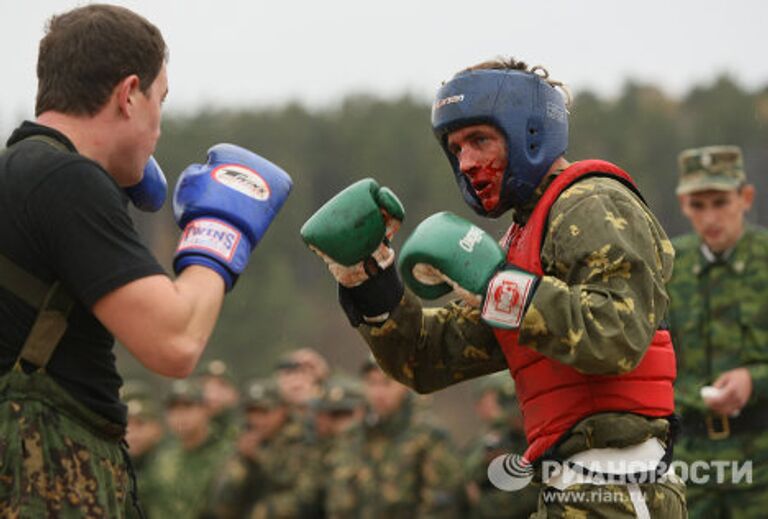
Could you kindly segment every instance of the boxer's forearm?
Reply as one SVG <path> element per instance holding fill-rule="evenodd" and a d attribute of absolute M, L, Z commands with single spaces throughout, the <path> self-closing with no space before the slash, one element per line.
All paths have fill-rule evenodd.
<path fill-rule="evenodd" d="M 423 308 L 419 299 L 407 289 L 404 298 L 382 327 L 359 326 L 358 330 L 365 339 L 383 370 L 397 380 L 421 393 L 431 392 L 462 381 L 505 369 L 507 364 L 490 327 L 480 320 L 479 311 L 461 304 L 453 303 L 440 308 Z"/>

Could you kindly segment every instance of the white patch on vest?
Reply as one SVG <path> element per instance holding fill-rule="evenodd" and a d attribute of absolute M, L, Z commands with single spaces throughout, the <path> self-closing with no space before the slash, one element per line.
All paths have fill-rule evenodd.
<path fill-rule="evenodd" d="M 473 252 L 475 246 L 482 240 L 483 236 L 483 231 L 479 228 L 475 226 L 471 226 L 467 232 L 458 242 L 460 247 L 464 250 L 469 253 Z"/>
<path fill-rule="evenodd" d="M 455 95 L 443 98 L 435 101 L 433 105 L 433 110 L 436 110 L 442 107 L 447 105 L 459 103 L 463 101 L 465 97 L 463 93 L 458 95 Z"/>
<path fill-rule="evenodd" d="M 241 233 L 235 228 L 220 221 L 202 218 L 194 220 L 187 225 L 182 235 L 177 251 L 192 249 L 205 251 L 221 258 L 228 262 L 232 260 L 241 238 Z"/>
<path fill-rule="evenodd" d="M 243 194 L 259 201 L 264 201 L 268 199 L 270 195 L 270 190 L 269 186 L 262 176 L 253 170 L 241 165 L 231 164 L 225 164 L 214 169 L 211 174 L 214 180 Z"/>
<path fill-rule="evenodd" d="M 532 274 L 517 270 L 504 270 L 495 275 L 491 280 L 487 291 L 482 311 L 482 318 L 492 326 L 509 329 L 518 329 L 522 320 L 526 302 L 529 298 L 532 285 L 536 277 Z"/>

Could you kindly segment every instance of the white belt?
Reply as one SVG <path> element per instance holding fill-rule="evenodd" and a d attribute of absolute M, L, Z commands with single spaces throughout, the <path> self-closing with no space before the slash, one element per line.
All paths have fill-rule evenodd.
<path fill-rule="evenodd" d="M 566 459 L 562 464 L 558 464 L 558 471 L 552 475 L 546 474 L 546 461 L 544 465 L 544 485 L 563 491 L 572 485 L 581 484 L 604 485 L 617 483 L 611 478 L 600 477 L 600 473 L 618 476 L 639 473 L 651 472 L 656 470 L 665 452 L 664 447 L 658 439 L 651 438 L 642 443 L 624 448 L 596 448 L 580 452 Z M 634 506 L 638 518 L 645 519 L 650 517 L 647 506 L 637 483 L 627 483 L 627 487 L 630 499 Z M 577 464 L 595 475 L 570 468 L 570 463 Z"/>

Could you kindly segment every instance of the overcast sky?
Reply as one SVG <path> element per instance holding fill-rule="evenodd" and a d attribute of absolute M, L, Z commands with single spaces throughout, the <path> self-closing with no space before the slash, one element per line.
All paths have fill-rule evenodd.
<path fill-rule="evenodd" d="M 606 96 L 615 95 L 628 78 L 657 84 L 670 94 L 679 95 L 693 85 L 711 81 L 718 73 L 727 72 L 749 89 L 768 85 L 768 2 L 762 0 L 726 1 L 696 0 L 474 0 L 467 2 L 422 0 L 283 0 L 266 2 L 262 0 L 121 0 L 113 2 L 134 9 L 161 28 L 170 49 L 168 110 L 191 111 L 202 106 L 266 106 L 296 100 L 316 108 L 333 104 L 350 92 L 369 92 L 390 97 L 407 92 L 429 99 L 440 82 L 462 67 L 497 55 L 510 55 L 548 67 L 553 77 L 566 82 L 576 91 L 587 88 Z M 69 0 L 0 0 L 0 43 L 1 61 L 0 129 L 7 130 L 21 118 L 32 115 L 36 84 L 35 69 L 37 46 L 48 16 L 88 2 Z"/>

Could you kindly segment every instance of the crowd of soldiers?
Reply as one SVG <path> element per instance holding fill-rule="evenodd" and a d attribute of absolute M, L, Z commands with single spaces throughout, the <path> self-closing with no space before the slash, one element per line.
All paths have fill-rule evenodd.
<path fill-rule="evenodd" d="M 241 386 L 223 360 L 207 361 L 196 376 L 171 383 L 161 398 L 152 386 L 140 381 L 127 381 L 122 392 L 129 414 L 127 441 L 138 483 L 142 508 L 147 517 L 411 517 L 528 517 L 536 508 L 537 490 L 533 487 L 513 494 L 494 488 L 485 473 L 490 459 L 505 453 L 524 451 L 525 442 L 511 378 L 505 374 L 487 378 L 475 386 L 476 417 L 482 425 L 462 450 L 435 416 L 428 404 L 382 372 L 371 356 L 360 367 L 359 376 L 333 374 L 322 355 L 306 347 L 286 354 L 278 363 L 272 377 L 249 380 Z"/>

